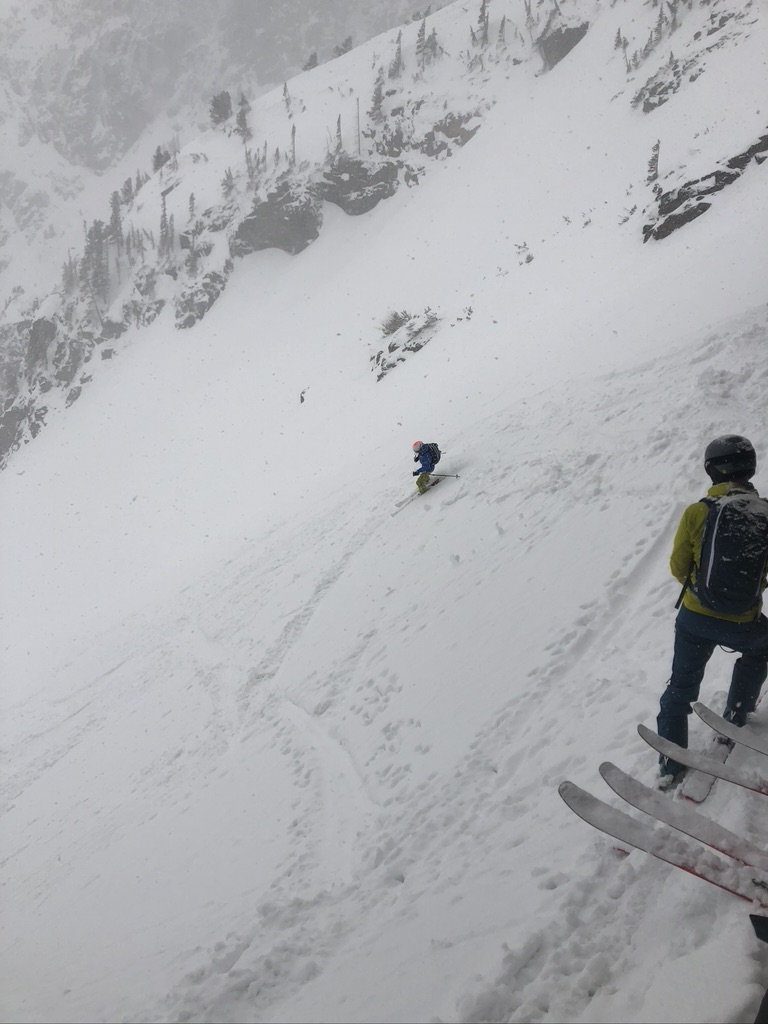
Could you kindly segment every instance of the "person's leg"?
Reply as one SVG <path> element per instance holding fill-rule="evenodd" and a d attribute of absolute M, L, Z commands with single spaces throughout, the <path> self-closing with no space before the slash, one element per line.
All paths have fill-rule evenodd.
<path fill-rule="evenodd" d="M 662 695 L 657 723 L 657 731 L 660 736 L 683 747 L 688 746 L 688 716 L 691 712 L 691 704 L 697 700 L 705 669 L 716 645 L 712 640 L 693 634 L 680 620 L 684 618 L 681 614 L 676 623 L 672 674 Z M 662 774 L 675 775 L 682 769 L 681 765 L 666 758 L 662 755 L 660 759 Z"/>
<path fill-rule="evenodd" d="M 429 485 L 430 473 L 421 473 L 416 480 L 417 487 L 420 493 L 424 494 Z"/>
<path fill-rule="evenodd" d="M 689 628 L 727 650 L 740 652 L 741 656 L 734 665 L 729 693 L 723 715 L 739 727 L 746 723 L 747 715 L 754 709 L 760 694 L 760 690 L 768 675 L 768 619 L 762 615 L 758 619 L 747 622 L 734 622 L 713 617 L 696 616 Z"/>
<path fill-rule="evenodd" d="M 762 686 L 768 675 L 768 653 L 746 652 L 735 663 L 729 692 L 723 717 L 741 727 L 746 723 L 748 714 L 754 711 Z"/>
<path fill-rule="evenodd" d="M 762 686 L 768 676 L 768 620 L 763 617 L 749 625 L 744 631 L 745 635 L 737 638 L 731 645 L 742 652 L 733 669 L 731 684 L 723 716 L 738 726 L 743 726 L 746 722 L 748 714 L 754 710 L 760 695 Z"/>

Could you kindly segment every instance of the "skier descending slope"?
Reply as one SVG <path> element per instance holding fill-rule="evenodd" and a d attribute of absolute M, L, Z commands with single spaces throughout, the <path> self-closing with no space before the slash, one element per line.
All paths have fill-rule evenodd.
<path fill-rule="evenodd" d="M 395 503 L 395 509 L 390 515 L 398 515 L 405 507 L 439 483 L 441 479 L 448 477 L 458 479 L 458 474 L 437 474 L 435 479 L 430 480 L 430 476 L 435 466 L 440 460 L 442 454 L 437 444 L 433 443 L 425 444 L 419 441 L 413 443 L 414 461 L 421 461 L 421 468 L 414 471 L 412 476 L 417 477 L 417 491 L 404 499 Z"/>
<path fill-rule="evenodd" d="M 674 541 L 670 564 L 671 572 L 683 586 L 676 623 L 672 673 L 661 699 L 657 725 L 658 735 L 685 748 L 688 744 L 688 716 L 697 698 L 707 663 L 717 645 L 742 654 L 735 664 L 723 717 L 737 726 L 743 726 L 756 704 L 768 672 L 768 619 L 761 614 L 768 564 L 768 500 L 760 497 L 750 481 L 756 470 L 756 453 L 751 443 L 744 437 L 730 434 L 711 441 L 705 452 L 704 467 L 713 484 L 705 498 L 689 506 L 683 513 Z M 660 787 L 667 788 L 684 770 L 681 764 L 664 754 L 660 756 Z"/>
<path fill-rule="evenodd" d="M 414 462 L 421 462 L 421 469 L 413 471 L 413 476 L 417 477 L 416 484 L 420 494 L 424 494 L 430 485 L 430 476 L 441 457 L 441 451 L 436 443 L 424 443 L 420 441 L 415 441 L 412 447 L 414 452 Z"/>

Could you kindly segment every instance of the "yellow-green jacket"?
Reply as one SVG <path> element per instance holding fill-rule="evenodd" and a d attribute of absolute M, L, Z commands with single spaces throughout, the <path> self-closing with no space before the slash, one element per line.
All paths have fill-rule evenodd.
<path fill-rule="evenodd" d="M 700 501 L 687 507 L 683 514 L 674 539 L 670 563 L 671 574 L 682 584 L 686 582 L 693 565 L 692 582 L 694 582 L 699 565 L 704 524 L 708 513 L 708 506 Z M 758 617 L 762 608 L 762 600 L 758 601 L 748 612 L 736 615 L 715 612 L 703 606 L 689 587 L 685 592 L 682 603 L 684 608 L 702 615 L 738 622 L 751 621 Z M 749 492 L 752 488 L 733 482 L 728 482 L 711 486 L 708 491 L 708 497 L 718 497 L 732 493 Z M 766 579 L 763 579 L 762 590 L 766 588 Z"/>

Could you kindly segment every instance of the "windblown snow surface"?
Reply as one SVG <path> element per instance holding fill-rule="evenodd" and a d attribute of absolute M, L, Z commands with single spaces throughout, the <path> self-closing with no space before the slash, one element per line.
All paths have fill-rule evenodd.
<path fill-rule="evenodd" d="M 660 139 L 660 173 L 696 177 L 750 145 L 766 126 L 768 33 L 755 5 L 730 43 L 707 54 L 705 71 L 649 115 L 635 109 L 616 30 L 657 11 L 622 3 L 589 11 L 596 21 L 582 42 L 549 74 L 529 60 L 490 83 L 496 103 L 474 140 L 412 187 L 355 219 L 327 206 L 322 236 L 297 257 L 266 251 L 239 261 L 224 296 L 193 331 L 174 331 L 170 316 L 129 337 L 117 359 L 100 364 L 80 399 L 15 456 L 0 482 L 3 634 L 2 1019 L 12 1021 L 751 1021 L 768 977 L 768 962 L 748 923 L 748 904 L 636 851 L 625 859 L 562 804 L 556 786 L 567 778 L 616 803 L 596 772 L 605 758 L 651 783 L 656 758 L 635 733 L 638 721 L 652 725 L 670 662 L 677 585 L 667 573 L 671 538 L 682 507 L 704 494 L 703 446 L 719 432 L 746 433 L 761 453 L 756 485 L 768 492 L 768 166 L 752 163 L 701 217 L 661 241 L 641 242 L 648 158 Z M 429 307 L 441 317 L 431 342 L 378 382 L 369 362 L 388 311 Z M 765 845 L 768 831 L 762 798 L 719 782 L 704 808 L 709 816 Z M 412 485 L 412 441 L 439 442 L 442 472 L 458 475 L 391 516 Z M 717 651 L 701 695 L 719 711 L 733 658 Z M 476 12 L 456 4 L 435 18 L 444 39 L 467 30 Z M 340 60 L 344 73 L 365 80 L 377 40 Z M 731 763 L 766 770 L 759 754 L 737 749 Z M 298 87 L 328 89 L 322 68 Z M 693 721 L 692 742 L 705 742 L 706 727 Z M 768 731 L 764 709 L 749 727 Z"/>

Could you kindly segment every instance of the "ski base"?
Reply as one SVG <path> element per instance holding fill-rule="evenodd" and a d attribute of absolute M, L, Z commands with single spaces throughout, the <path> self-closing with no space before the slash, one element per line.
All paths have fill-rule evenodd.
<path fill-rule="evenodd" d="M 600 774 L 613 791 L 628 803 L 659 821 L 676 829 L 740 863 L 768 873 L 768 853 L 710 819 L 684 801 L 671 799 L 666 795 L 650 788 L 609 762 L 605 762 L 598 767 Z"/>
<path fill-rule="evenodd" d="M 619 842 L 622 847 L 634 847 L 754 904 L 763 910 L 768 909 L 768 852 L 713 821 L 685 802 L 683 787 L 688 780 L 700 777 L 725 780 L 760 794 L 768 796 L 768 779 L 755 773 L 738 770 L 726 764 L 724 760 L 737 743 L 766 754 L 762 741 L 727 722 L 702 704 L 694 704 L 695 712 L 727 742 L 714 744 L 714 756 L 683 748 L 661 737 L 643 725 L 638 726 L 639 735 L 661 754 L 691 770 L 672 796 L 650 788 L 609 762 L 600 765 L 600 774 L 617 795 L 649 817 L 639 821 L 568 781 L 561 783 L 559 794 L 572 811 L 589 824 Z M 768 937 L 768 918 L 752 917 L 763 931 Z"/>
<path fill-rule="evenodd" d="M 757 903 L 762 909 L 768 909 L 768 881 L 753 868 L 723 861 L 719 856 L 677 832 L 637 820 L 592 795 L 567 780 L 559 786 L 559 795 L 575 813 L 593 827 L 618 840 L 651 855 L 664 862 L 681 869 L 749 902 Z"/>

